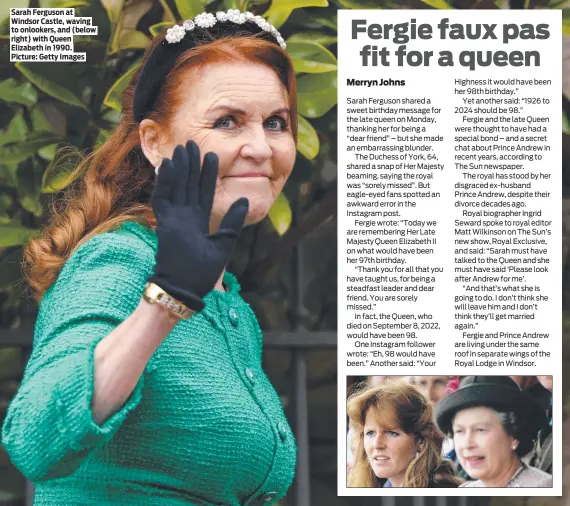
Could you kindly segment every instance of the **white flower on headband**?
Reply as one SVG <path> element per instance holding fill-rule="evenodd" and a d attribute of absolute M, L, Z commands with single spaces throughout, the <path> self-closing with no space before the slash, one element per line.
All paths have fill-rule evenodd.
<path fill-rule="evenodd" d="M 216 19 L 214 15 L 210 13 L 201 13 L 194 18 L 194 21 L 197 26 L 203 28 L 208 28 L 213 27 L 216 23 Z"/>
<path fill-rule="evenodd" d="M 256 25 L 257 23 L 258 27 L 265 31 L 270 32 L 272 25 L 264 19 L 262 17 L 261 20 L 256 20 Z"/>
<path fill-rule="evenodd" d="M 227 11 L 228 20 L 237 24 L 242 24 L 247 21 L 245 14 L 246 13 L 240 13 L 240 11 L 236 9 L 231 9 Z"/>
<path fill-rule="evenodd" d="M 184 38 L 186 31 L 183 26 L 175 25 L 167 30 L 166 39 L 169 43 L 175 43 L 179 42 Z"/>
<path fill-rule="evenodd" d="M 193 31 L 196 25 L 201 28 L 208 28 L 212 27 L 218 22 L 224 23 L 229 21 L 238 24 L 243 24 L 249 21 L 255 23 L 260 29 L 271 34 L 276 40 L 282 49 L 286 49 L 286 44 L 278 30 L 260 16 L 255 16 L 250 12 L 240 13 L 239 9 L 230 9 L 226 12 L 218 11 L 215 16 L 210 13 L 202 13 L 196 16 L 193 20 L 185 20 L 182 26 L 176 25 L 167 30 L 166 39 L 169 43 L 176 43 L 181 41 L 184 37 L 187 31 Z"/>

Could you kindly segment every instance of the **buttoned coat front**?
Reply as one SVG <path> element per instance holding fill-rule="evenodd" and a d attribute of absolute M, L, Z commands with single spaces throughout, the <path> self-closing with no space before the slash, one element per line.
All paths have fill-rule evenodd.
<path fill-rule="evenodd" d="M 49 288 L 41 304 L 35 331 L 33 351 L 20 388 L 10 406 L 3 428 L 2 442 L 15 465 L 36 484 L 35 505 L 136 504 L 170 506 L 246 505 L 270 504 L 285 494 L 293 478 L 296 448 L 279 399 L 261 368 L 262 335 L 252 310 L 239 295 L 239 286 L 233 275 L 225 274 L 226 292 L 212 291 L 205 298 L 205 308 L 189 320 L 178 323 L 153 355 L 127 403 L 100 426 L 93 421 L 91 411 L 95 345 L 135 310 L 154 264 L 157 242 L 154 231 L 131 221 L 114 231 L 101 234 L 84 243 L 66 262 L 56 283 Z"/>

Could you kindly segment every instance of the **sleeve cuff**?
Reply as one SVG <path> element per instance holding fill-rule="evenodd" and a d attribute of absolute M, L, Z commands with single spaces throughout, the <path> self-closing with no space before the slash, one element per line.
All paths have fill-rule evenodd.
<path fill-rule="evenodd" d="M 88 348 L 77 353 L 76 360 L 72 367 L 66 370 L 67 376 L 60 379 L 56 387 L 55 398 L 57 413 L 57 428 L 61 435 L 65 435 L 70 442 L 71 449 L 79 451 L 86 450 L 91 450 L 109 441 L 117 431 L 129 414 L 137 407 L 141 400 L 144 381 L 144 372 L 140 377 L 132 393 L 123 406 L 100 425 L 95 422 L 93 418 L 91 405 L 94 391 L 94 355 L 97 342 Z"/>

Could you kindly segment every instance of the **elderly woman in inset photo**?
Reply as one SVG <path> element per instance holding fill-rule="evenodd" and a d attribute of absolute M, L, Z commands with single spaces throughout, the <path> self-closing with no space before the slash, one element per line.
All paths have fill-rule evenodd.
<path fill-rule="evenodd" d="M 401 381 L 392 381 L 373 388 L 369 388 L 355 394 L 349 398 L 347 407 L 353 441 L 354 459 L 348 475 L 348 487 L 456 487 L 463 481 L 456 476 L 452 463 L 441 458 L 443 437 L 433 421 L 432 407 L 428 399 L 409 384 Z"/>
<path fill-rule="evenodd" d="M 41 304 L 35 330 L 33 351 L 20 388 L 8 410 L 1 441 L 13 462 L 36 486 L 35 505 L 137 504 L 142 505 L 271 504 L 284 495 L 293 480 L 296 446 L 278 397 L 262 370 L 262 335 L 254 313 L 239 295 L 239 283 L 224 269 L 243 226 L 263 220 L 290 175 L 296 155 L 297 121 L 295 75 L 279 32 L 260 17 L 232 11 L 201 15 L 169 30 L 153 43 L 123 100 L 121 123 L 105 144 L 90 155 L 78 169 L 83 175 L 78 186 L 54 207 L 54 216 L 42 236 L 28 244 L 25 254 L 27 278 Z"/>
<path fill-rule="evenodd" d="M 453 438 L 455 450 L 462 467 L 474 481 L 465 482 L 461 487 L 552 487 L 552 475 L 528 466 L 521 458 L 531 451 L 538 432 L 546 423 L 545 414 L 537 402 L 520 390 L 517 384 L 507 376 L 469 376 L 464 379 L 458 389 L 441 400 L 436 409 L 436 420 L 441 430 Z"/>

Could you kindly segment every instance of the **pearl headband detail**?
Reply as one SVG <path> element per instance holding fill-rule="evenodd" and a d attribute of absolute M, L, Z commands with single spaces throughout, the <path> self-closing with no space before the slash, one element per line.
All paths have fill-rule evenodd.
<path fill-rule="evenodd" d="M 141 70 L 135 86 L 135 90 L 133 106 L 133 117 L 136 122 L 141 122 L 153 109 L 170 70 L 174 67 L 179 56 L 185 52 L 199 45 L 207 44 L 221 38 L 241 37 L 253 35 L 261 38 L 284 49 L 286 45 L 278 30 L 264 19 L 249 12 L 242 13 L 236 9 L 231 9 L 226 12 L 208 13 L 202 13 L 168 29 L 164 37 L 152 50 Z"/>
<path fill-rule="evenodd" d="M 276 28 L 260 16 L 256 16 L 249 12 L 242 13 L 236 9 L 230 9 L 226 12 L 220 11 L 214 15 L 210 13 L 202 13 L 195 16 L 194 20 L 185 20 L 182 25 L 175 25 L 167 30 L 165 38 L 169 43 L 178 43 L 183 39 L 187 32 L 193 31 L 196 27 L 203 28 L 210 28 L 219 23 L 231 22 L 237 24 L 243 24 L 247 22 L 253 22 L 262 30 L 271 34 L 276 40 L 282 49 L 286 49 L 286 43 Z"/>

